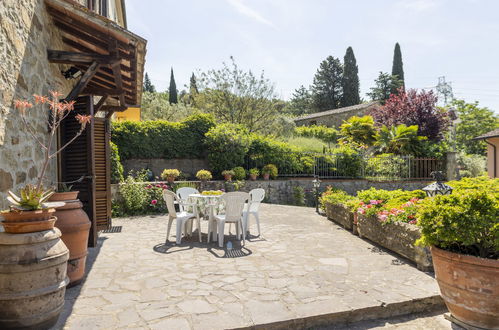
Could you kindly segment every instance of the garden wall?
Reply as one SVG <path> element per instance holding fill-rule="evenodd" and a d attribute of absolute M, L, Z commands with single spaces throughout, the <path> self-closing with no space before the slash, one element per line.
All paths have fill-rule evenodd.
<path fill-rule="evenodd" d="M 160 177 L 161 173 L 165 169 L 171 168 L 180 170 L 181 172 L 193 177 L 199 170 L 208 168 L 208 161 L 205 159 L 129 159 L 122 161 L 123 166 L 125 175 L 129 173 L 131 170 L 135 170 L 150 169 L 155 177 Z"/>
<path fill-rule="evenodd" d="M 262 180 L 252 181 L 245 181 L 244 186 L 240 190 L 245 191 L 249 191 L 255 188 L 263 188 L 266 192 L 266 202 L 277 204 L 295 204 L 293 188 L 299 186 L 304 188 L 306 197 L 309 201 L 314 199 L 312 182 L 310 177 L 306 179 L 272 180 L 266 181 Z M 368 189 L 373 186 L 377 189 L 394 190 L 398 189 L 411 190 L 421 189 L 431 182 L 425 181 L 393 181 L 377 182 L 365 180 L 323 180 L 321 187 L 321 192 L 324 191 L 326 186 L 331 185 L 336 188 L 344 190 L 351 195 L 355 195 L 358 191 Z M 201 190 L 211 190 L 224 189 L 224 181 L 208 181 Z M 112 185 L 113 200 L 119 198 L 118 185 Z"/>

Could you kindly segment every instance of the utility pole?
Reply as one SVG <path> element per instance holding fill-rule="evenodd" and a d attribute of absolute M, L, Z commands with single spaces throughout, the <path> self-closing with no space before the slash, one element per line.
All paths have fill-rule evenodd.
<path fill-rule="evenodd" d="M 437 92 L 438 96 L 443 96 L 444 102 L 444 106 L 446 106 L 453 98 L 453 94 L 451 82 L 446 82 L 445 77 L 446 76 L 440 76 L 442 77 L 438 77 L 438 83 L 436 87 Z"/>

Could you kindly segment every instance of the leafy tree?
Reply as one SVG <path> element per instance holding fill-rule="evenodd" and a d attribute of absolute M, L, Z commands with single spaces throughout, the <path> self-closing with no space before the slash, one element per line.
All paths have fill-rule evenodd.
<path fill-rule="evenodd" d="M 342 96 L 341 106 L 344 107 L 355 105 L 361 103 L 359 92 L 359 85 L 358 68 L 353 50 L 351 47 L 348 47 L 345 54 L 344 58 L 344 62 L 342 82 L 343 95 Z"/>
<path fill-rule="evenodd" d="M 405 91 L 400 87 L 398 95 L 392 94 L 383 106 L 372 109 L 369 114 L 373 116 L 375 123 L 379 126 L 385 125 L 390 126 L 402 124 L 409 125 L 418 125 L 418 135 L 425 136 L 431 140 L 441 140 L 448 128 L 449 124 L 449 116 L 447 110 L 436 107 L 437 97 L 432 91 L 419 91 L 412 89 Z"/>
<path fill-rule="evenodd" d="M 189 105 L 180 103 L 176 104 L 170 104 L 169 100 L 169 96 L 167 92 L 159 93 L 144 92 L 142 96 L 141 113 L 141 120 L 160 120 L 179 121 L 192 114 L 193 114 L 199 111 Z"/>
<path fill-rule="evenodd" d="M 143 88 L 144 92 L 156 92 L 155 86 L 152 83 L 149 77 L 147 72 L 146 71 L 144 79 L 144 83 Z"/>
<path fill-rule="evenodd" d="M 384 124 L 377 133 L 375 145 L 380 153 L 390 153 L 412 155 L 418 153 L 421 147 L 421 141 L 426 140 L 426 137 L 418 136 L 418 126 L 416 125 L 407 126 L 404 124 L 388 127 Z"/>
<path fill-rule="evenodd" d="M 291 99 L 287 106 L 286 105 L 285 111 L 291 114 L 296 116 L 300 116 L 311 112 L 312 106 L 312 97 L 309 89 L 305 88 L 302 84 L 302 86 L 294 91 Z"/>
<path fill-rule="evenodd" d="M 232 56 L 230 65 L 223 63 L 222 69 L 214 69 L 200 74 L 198 81 L 199 93 L 195 98 L 195 104 L 199 109 L 213 114 L 219 121 L 228 123 L 241 124 L 246 126 L 251 132 L 262 131 L 277 119 L 283 107 L 283 102 L 277 99 L 274 86 L 269 80 L 265 78 L 263 72 L 258 76 L 254 75 L 251 71 L 245 72 L 239 69 Z"/>
<path fill-rule="evenodd" d="M 172 104 L 177 104 L 178 102 L 178 94 L 174 77 L 173 68 L 171 70 L 170 84 L 169 87 L 169 103 Z"/>
<path fill-rule="evenodd" d="M 475 154 L 484 155 L 486 151 L 486 143 L 482 141 L 472 140 L 473 138 L 493 130 L 499 127 L 499 116 L 497 115 L 491 110 L 485 107 L 479 107 L 479 102 L 467 103 L 463 100 L 454 100 L 451 104 L 451 108 L 454 108 L 459 119 L 459 122 L 456 126 L 456 142 L 458 149 L 463 151 L 468 154 Z"/>
<path fill-rule="evenodd" d="M 312 87 L 312 96 L 314 108 L 316 112 L 333 109 L 341 107 L 341 101 L 343 92 L 342 88 L 343 66 L 340 60 L 332 56 L 328 56 L 325 60 L 320 63 L 320 66 L 315 75 Z"/>
<path fill-rule="evenodd" d="M 398 86 L 405 88 L 404 74 L 403 67 L 402 56 L 399 43 L 397 42 L 394 49 L 394 54 L 392 68 L 392 76 L 396 76 L 401 82 L 401 86 Z M 392 94 L 396 94 L 398 89 L 399 88 L 394 86 L 391 91 Z"/>
<path fill-rule="evenodd" d="M 383 105 L 386 100 L 390 99 L 391 91 L 395 89 L 395 90 L 403 86 L 403 82 L 395 76 L 391 75 L 387 73 L 380 72 L 378 77 L 375 81 L 375 87 L 370 88 L 371 92 L 366 94 L 374 101 L 380 101 Z"/>
<path fill-rule="evenodd" d="M 376 130 L 374 126 L 374 122 L 373 117 L 369 116 L 357 117 L 359 116 L 351 116 L 348 120 L 344 121 L 340 128 L 340 133 L 341 137 L 340 141 L 344 144 L 349 144 L 349 143 L 360 146 L 372 146 L 376 139 Z"/>

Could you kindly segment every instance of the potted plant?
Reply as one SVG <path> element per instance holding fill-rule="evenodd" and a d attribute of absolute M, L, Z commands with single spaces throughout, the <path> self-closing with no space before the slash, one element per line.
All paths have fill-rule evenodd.
<path fill-rule="evenodd" d="M 436 278 L 440 288 L 441 295 L 453 317 L 458 320 L 473 327 L 489 329 L 499 329 L 499 283 L 498 279 L 499 269 L 499 196 L 496 190 L 469 190 L 447 195 L 441 195 L 425 199 L 420 208 L 417 215 L 422 234 L 418 244 L 430 246 Z"/>
<path fill-rule="evenodd" d="M 49 133 L 47 139 L 44 140 L 34 134 L 35 130 L 26 118 L 26 113 L 27 109 L 32 108 L 33 104 L 25 100 L 15 100 L 15 108 L 19 110 L 21 115 L 21 119 L 26 131 L 33 139 L 35 144 L 39 145 L 43 149 L 44 159 L 41 166 L 37 180 L 35 185 L 29 184 L 23 187 L 19 191 L 19 196 L 11 191 L 8 192 L 8 200 L 11 204 L 10 209 L 0 213 L 4 219 L 3 226 L 6 232 L 11 233 L 25 233 L 34 232 L 52 229 L 56 220 L 53 216 L 55 210 L 53 207 L 62 205 L 59 203 L 49 203 L 48 200 L 53 193 L 53 189 L 45 189 L 43 183 L 45 179 L 45 175 L 50 162 L 63 150 L 77 138 L 84 130 L 86 126 L 91 120 L 93 116 L 77 114 L 74 118 L 80 123 L 80 130 L 65 144 L 59 148 L 55 148 L 58 129 L 61 123 L 70 113 L 74 108 L 74 101 L 68 102 L 64 101 L 60 103 L 59 98 L 63 95 L 57 92 L 51 92 L 51 98 L 44 96 L 34 95 L 35 103 L 43 107 L 44 104 L 49 106 L 50 112 L 48 123 Z"/>
<path fill-rule="evenodd" d="M 210 171 L 202 169 L 203 170 L 199 170 L 196 174 L 196 178 L 198 178 L 201 182 L 205 182 L 212 179 L 212 175 Z"/>
<path fill-rule="evenodd" d="M 234 174 L 234 178 L 237 180 L 244 180 L 246 177 L 246 171 L 243 167 L 237 166 L 239 167 L 234 167 L 233 170 Z"/>
<path fill-rule="evenodd" d="M 79 191 L 73 191 L 71 190 L 73 186 L 72 185 L 68 185 L 65 183 L 60 183 L 56 192 L 53 193 L 49 199 L 49 201 L 61 201 L 76 200 L 78 195 Z"/>
<path fill-rule="evenodd" d="M 175 179 L 180 176 L 180 171 L 177 169 L 166 169 L 162 172 L 161 176 L 163 180 L 166 180 L 170 183 L 174 183 Z"/>
<path fill-rule="evenodd" d="M 265 180 L 269 180 L 269 178 L 276 179 L 278 174 L 278 170 L 276 166 L 273 164 L 267 164 L 262 168 L 262 172 L 264 179 Z"/>
<path fill-rule="evenodd" d="M 249 175 L 251 180 L 254 181 L 255 181 L 260 174 L 260 170 L 259 172 L 258 168 L 253 168 L 249 170 Z"/>
<path fill-rule="evenodd" d="M 223 175 L 225 180 L 227 181 L 231 181 L 233 176 L 235 175 L 235 172 L 232 170 L 224 170 L 223 172 L 222 170 L 222 175 Z"/>

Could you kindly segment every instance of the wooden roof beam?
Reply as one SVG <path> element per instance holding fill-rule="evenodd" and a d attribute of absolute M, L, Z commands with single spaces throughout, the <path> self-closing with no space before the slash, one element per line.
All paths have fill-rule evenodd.
<path fill-rule="evenodd" d="M 89 94 L 98 95 L 105 96 L 103 95 L 114 96 L 118 96 L 122 94 L 123 94 L 123 90 L 117 89 L 110 89 L 93 87 L 89 87 L 87 86 L 84 90 L 84 92 Z"/>
<path fill-rule="evenodd" d="M 64 51 L 54 50 L 48 50 L 48 60 L 53 63 L 75 64 L 78 63 L 90 63 L 97 62 L 102 65 L 111 65 L 121 61 L 113 56 L 91 53 L 85 53 Z"/>
<path fill-rule="evenodd" d="M 69 102 L 70 101 L 75 100 L 81 92 L 86 86 L 98 70 L 100 66 L 101 65 L 97 62 L 93 62 L 88 69 L 83 75 L 79 81 L 68 95 L 65 100 Z"/>

